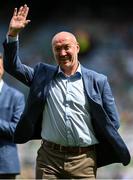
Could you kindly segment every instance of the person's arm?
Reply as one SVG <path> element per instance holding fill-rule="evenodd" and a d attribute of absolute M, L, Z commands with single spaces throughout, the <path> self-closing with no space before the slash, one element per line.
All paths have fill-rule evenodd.
<path fill-rule="evenodd" d="M 12 115 L 10 120 L 9 118 L 9 114 L 7 114 L 7 120 L 5 119 L 1 119 L 0 117 L 0 140 L 8 140 L 13 141 L 13 137 L 14 135 L 15 129 L 19 120 L 20 120 L 20 117 L 24 109 L 25 103 L 24 97 L 23 94 L 18 93 L 14 92 L 13 100 L 14 104 L 14 107 L 12 109 L 12 113 L 11 111 Z"/>
<path fill-rule="evenodd" d="M 120 120 L 117 108 L 115 102 L 114 98 L 112 94 L 111 88 L 107 79 L 106 77 L 105 79 L 103 88 L 102 97 L 103 103 L 103 107 L 105 110 L 105 111 L 114 125 L 116 129 L 118 129 L 120 125 Z"/>
<path fill-rule="evenodd" d="M 21 63 L 21 61 L 19 55 L 19 46 L 18 37 L 20 32 L 30 21 L 31 20 L 26 20 L 29 10 L 29 9 L 26 4 L 25 6 L 21 6 L 17 12 L 17 8 L 14 9 L 14 12 L 10 22 L 8 31 L 7 36 L 7 38 L 3 44 L 4 50 L 4 67 L 5 71 L 19 80 L 23 83 L 28 86 L 30 86 L 34 75 L 34 69 Z"/>

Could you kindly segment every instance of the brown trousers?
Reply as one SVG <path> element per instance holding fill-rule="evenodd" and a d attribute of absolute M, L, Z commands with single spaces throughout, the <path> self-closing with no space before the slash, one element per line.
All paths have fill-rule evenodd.
<path fill-rule="evenodd" d="M 36 164 L 36 179 L 85 179 L 83 178 L 92 179 L 96 179 L 96 170 L 97 172 L 96 163 L 96 155 L 95 150 L 91 150 L 86 153 L 78 155 L 70 154 L 57 151 L 43 145 L 42 144 L 38 152 Z"/>

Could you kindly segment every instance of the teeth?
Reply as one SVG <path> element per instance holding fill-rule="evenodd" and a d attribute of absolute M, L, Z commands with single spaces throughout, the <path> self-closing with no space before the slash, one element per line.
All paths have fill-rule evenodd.
<path fill-rule="evenodd" d="M 68 57 L 63 57 L 65 58 L 61 58 L 61 60 L 68 60 Z"/>

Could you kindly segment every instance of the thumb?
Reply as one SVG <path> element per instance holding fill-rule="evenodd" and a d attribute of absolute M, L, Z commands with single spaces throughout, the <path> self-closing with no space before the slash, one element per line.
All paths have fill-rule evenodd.
<path fill-rule="evenodd" d="M 26 20 L 24 24 L 25 24 L 25 26 L 29 24 L 31 21 L 32 20 Z"/>

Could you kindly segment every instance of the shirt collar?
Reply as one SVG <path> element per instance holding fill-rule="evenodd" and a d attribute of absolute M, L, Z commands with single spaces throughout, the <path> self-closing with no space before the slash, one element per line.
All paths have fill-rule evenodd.
<path fill-rule="evenodd" d="M 4 82 L 1 78 L 0 83 L 0 94 L 2 91 L 2 89 Z"/>
<path fill-rule="evenodd" d="M 81 67 L 80 62 L 78 66 L 78 67 L 75 73 L 76 74 L 80 74 L 78 75 L 82 76 Z M 58 71 L 57 75 L 58 74 L 62 73 L 64 76 L 64 73 L 61 69 L 59 65 Z"/>

